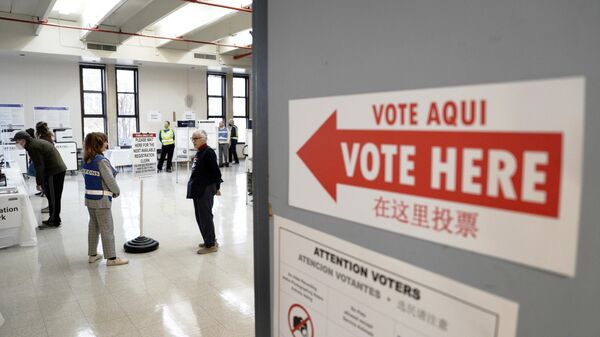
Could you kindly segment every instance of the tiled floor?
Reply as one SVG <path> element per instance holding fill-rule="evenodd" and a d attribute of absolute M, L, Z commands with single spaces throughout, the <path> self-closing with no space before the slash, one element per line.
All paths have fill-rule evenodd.
<path fill-rule="evenodd" d="M 14 247 L 0 250 L 0 311 L 7 321 L 0 329 L 1 337 L 39 336 L 48 337 L 89 336 L 147 337 L 154 336 L 254 336 L 254 317 L 252 243 L 252 208 L 246 205 L 246 177 L 243 164 L 223 169 L 222 197 L 216 197 L 214 209 L 216 230 L 221 249 L 215 254 L 196 255 L 197 246 L 202 240 L 195 222 L 192 203 L 185 198 L 187 172 L 182 167 L 176 184 L 176 173 L 162 173 L 144 180 L 144 234 L 159 241 L 161 247 L 155 252 L 137 255 L 124 254 L 122 244 L 138 235 L 139 199 L 139 181 L 125 171 L 117 177 L 123 194 L 113 202 L 113 213 L 118 254 L 130 258 L 130 264 L 106 268 L 105 260 L 92 264 L 87 263 L 87 229 L 88 215 L 83 203 L 83 183 L 81 175 L 73 176 L 67 175 L 63 197 L 62 228 L 38 232 L 38 247 Z M 39 212 L 43 198 L 33 196 L 32 201 L 40 222 L 44 218 Z"/>

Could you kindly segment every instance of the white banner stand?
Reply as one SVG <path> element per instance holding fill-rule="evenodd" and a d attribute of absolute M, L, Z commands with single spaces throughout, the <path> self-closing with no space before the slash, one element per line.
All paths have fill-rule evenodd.
<path fill-rule="evenodd" d="M 176 183 L 180 182 L 178 179 L 179 173 L 179 166 L 178 164 L 180 159 L 184 159 L 186 163 L 186 171 L 189 175 L 189 164 L 192 157 L 191 156 L 193 145 L 190 138 L 192 133 L 197 129 L 197 122 L 194 120 L 178 120 L 176 130 L 175 145 L 176 173 Z"/>

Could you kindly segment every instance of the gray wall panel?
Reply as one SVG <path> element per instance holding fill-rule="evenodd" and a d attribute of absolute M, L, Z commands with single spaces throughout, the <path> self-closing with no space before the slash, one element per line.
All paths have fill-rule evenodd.
<path fill-rule="evenodd" d="M 600 337 L 600 261 L 600 180 L 597 175 L 600 170 L 600 136 L 596 129 L 600 122 L 600 0 L 565 1 L 469 0 L 441 1 L 410 1 L 278 0 L 269 2 L 268 39 L 269 196 L 275 213 L 360 245 L 518 302 L 519 308 L 518 337 L 547 337 Z M 288 101 L 292 99 L 348 94 L 549 78 L 580 75 L 586 77 L 584 177 L 577 270 L 576 278 L 571 279 L 497 259 L 444 246 L 294 208 L 288 206 Z"/>

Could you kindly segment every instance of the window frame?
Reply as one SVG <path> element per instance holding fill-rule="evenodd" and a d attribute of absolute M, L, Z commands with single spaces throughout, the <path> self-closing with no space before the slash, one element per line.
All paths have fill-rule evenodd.
<path fill-rule="evenodd" d="M 243 74 L 233 74 L 232 81 L 232 85 L 233 87 L 233 82 L 235 78 L 243 78 L 245 81 L 245 96 L 236 96 L 232 94 L 232 102 L 236 98 L 245 98 L 245 116 L 236 116 L 232 109 L 232 117 L 236 123 L 234 124 L 239 125 L 236 120 L 243 120 L 246 130 L 248 126 L 248 122 L 250 118 L 249 109 L 249 75 Z M 237 142 L 240 144 L 244 144 L 247 142 Z M 238 139 L 240 137 L 238 134 Z"/>
<path fill-rule="evenodd" d="M 117 146 L 124 146 L 120 143 L 119 132 L 119 118 L 126 118 L 135 119 L 136 125 L 136 132 L 139 132 L 140 128 L 139 113 L 139 82 L 138 67 L 115 66 L 115 75 L 116 107 L 116 124 L 117 142 Z M 123 91 L 119 91 L 118 82 L 118 76 L 117 74 L 118 70 L 134 71 L 134 92 Z M 119 94 L 134 94 L 134 115 L 124 115 L 120 114 L 119 107 Z"/>
<path fill-rule="evenodd" d="M 81 125 L 82 139 L 85 139 L 85 118 L 103 118 L 104 131 L 103 132 L 108 135 L 107 129 L 108 125 L 107 114 L 107 96 L 106 69 L 106 65 L 94 64 L 88 64 L 80 63 L 79 66 L 80 88 L 81 119 Z M 101 91 L 91 90 L 84 90 L 83 75 L 83 69 L 97 69 L 101 70 Z M 94 114 L 86 114 L 85 110 L 84 93 L 100 93 L 102 96 L 102 115 Z"/>
<path fill-rule="evenodd" d="M 226 120 L 226 74 L 218 72 L 207 72 L 206 81 L 207 105 L 207 119 L 217 119 Z M 221 77 L 221 96 L 211 95 L 209 93 L 209 82 L 208 80 L 210 76 L 217 76 Z M 210 107 L 209 103 L 211 98 L 221 98 L 221 115 L 210 115 Z"/>

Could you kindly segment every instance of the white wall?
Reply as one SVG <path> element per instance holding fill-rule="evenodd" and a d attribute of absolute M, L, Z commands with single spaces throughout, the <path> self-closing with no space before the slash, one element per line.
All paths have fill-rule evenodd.
<path fill-rule="evenodd" d="M 169 120 L 174 128 L 173 111 L 175 111 L 178 119 L 182 119 L 184 111 L 195 111 L 197 119 L 205 119 L 207 111 L 206 74 L 205 70 L 197 70 L 150 66 L 144 66 L 139 69 L 139 95 L 140 131 L 145 132 L 158 131 L 162 126 L 164 120 Z M 148 121 L 148 113 L 151 111 L 159 111 L 162 113 L 163 121 L 155 122 Z M 185 98 L 189 94 L 193 100 L 191 107 L 187 107 Z"/>
<path fill-rule="evenodd" d="M 33 106 L 65 106 L 69 108 L 71 115 L 71 125 L 74 130 L 74 135 L 79 147 L 81 143 L 81 111 L 78 64 L 56 60 L 48 60 L 42 61 L 25 57 L 1 55 L 0 60 L 0 103 L 15 103 L 24 105 L 26 128 L 34 127 Z"/>

